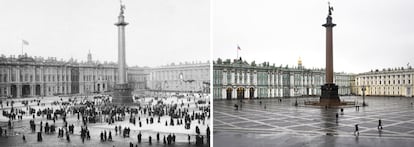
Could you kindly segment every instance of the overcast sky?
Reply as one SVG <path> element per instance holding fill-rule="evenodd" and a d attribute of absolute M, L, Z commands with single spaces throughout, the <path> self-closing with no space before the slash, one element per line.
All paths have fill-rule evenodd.
<path fill-rule="evenodd" d="M 213 12 L 213 58 L 235 59 L 237 55 L 237 43 L 241 47 L 240 56 L 249 62 L 256 60 L 256 63 L 266 61 L 278 65 L 282 64 L 297 65 L 298 57 L 302 58 L 304 67 L 325 68 L 325 28 L 321 26 L 325 22 L 328 11 L 327 0 L 215 0 L 212 6 Z M 332 0 L 330 4 L 334 7 L 333 16 L 333 22 L 337 24 L 333 31 L 334 49 L 334 72 L 351 72 L 356 73 L 391 67 L 406 67 L 408 62 L 414 66 L 414 0 Z"/>
<path fill-rule="evenodd" d="M 117 62 L 117 29 L 115 25 L 120 9 L 119 0 L 7 0 L 1 0 L 0 5 L 0 16 L 1 20 L 0 27 L 0 53 L 8 56 L 21 54 L 21 39 L 27 40 L 30 44 L 24 47 L 24 52 L 32 56 L 54 57 L 66 59 L 73 58 L 86 61 L 88 50 L 92 52 L 94 60 Z M 126 61 L 128 65 L 149 66 L 155 66 L 188 61 L 206 61 L 210 59 L 210 24 L 210 9 L 208 0 L 124 0 L 126 7 L 125 13 L 126 21 L 130 23 L 126 28 Z"/>

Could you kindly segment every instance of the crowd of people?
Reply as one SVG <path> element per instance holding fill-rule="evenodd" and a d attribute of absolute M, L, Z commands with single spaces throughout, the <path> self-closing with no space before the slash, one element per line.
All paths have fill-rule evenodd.
<path fill-rule="evenodd" d="M 43 133 L 49 135 L 53 134 L 57 131 L 57 138 L 65 138 L 70 143 L 71 134 L 77 133 L 74 124 L 68 124 L 67 117 L 77 118 L 80 136 L 83 142 L 91 139 L 89 128 L 90 124 L 97 123 L 106 124 L 110 126 L 118 123 L 113 129 L 101 129 L 100 137 L 100 141 L 104 142 L 113 140 L 112 132 L 125 138 L 131 136 L 131 128 L 126 126 L 122 128 L 121 124 L 125 124 L 124 120 L 129 120 L 129 123 L 137 127 L 133 130 L 139 130 L 144 127 L 155 127 L 155 124 L 162 124 L 168 127 L 181 126 L 187 130 L 191 128 L 192 121 L 199 124 L 195 126 L 195 134 L 191 135 L 192 133 L 188 134 L 188 140 L 191 144 L 191 136 L 195 135 L 195 144 L 204 144 L 204 135 L 201 135 L 200 130 L 198 125 L 205 125 L 207 120 L 210 119 L 210 109 L 209 105 L 204 105 L 196 101 L 196 99 L 191 97 L 178 99 L 176 103 L 166 103 L 167 98 L 155 98 L 154 103 L 143 103 L 139 105 L 127 106 L 120 106 L 111 104 L 110 96 L 106 95 L 99 95 L 95 96 L 75 96 L 67 98 L 65 102 L 62 98 L 52 102 L 48 105 L 40 98 L 29 100 L 21 100 L 23 106 L 17 107 L 13 107 L 15 101 L 6 101 L 6 106 L 12 106 L 8 109 L 2 109 L 3 116 L 9 118 L 9 129 L 12 129 L 12 122 L 17 119 L 22 120 L 24 116 L 29 116 L 30 131 L 37 132 L 37 141 L 43 141 Z M 174 144 L 177 136 L 173 133 L 166 133 L 160 136 L 160 132 L 157 132 L 156 141 L 166 144 Z M 141 142 L 143 134 L 140 131 L 137 135 L 138 142 Z M 152 144 L 151 132 L 147 134 L 149 143 Z M 0 127 L 0 136 L 7 130 Z M 205 135 L 210 134 L 208 126 Z M 24 135 L 22 137 L 25 142 L 27 137 Z M 206 142 L 209 142 L 210 137 L 208 135 Z M 191 102 L 193 107 L 189 107 Z M 0 105 L 3 107 L 3 101 Z M 183 102 L 186 100 L 186 104 Z"/>

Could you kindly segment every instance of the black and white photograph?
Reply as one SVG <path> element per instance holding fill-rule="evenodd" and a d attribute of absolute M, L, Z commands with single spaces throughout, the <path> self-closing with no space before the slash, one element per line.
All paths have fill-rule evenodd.
<path fill-rule="evenodd" d="M 42 0 L 36 1 L 26 0 L 0 1 L 0 17 L 3 21 L 0 26 L 0 103 L 1 107 L 0 126 L 0 146 L 105 146 L 110 147 L 165 146 L 210 146 L 211 111 L 210 76 L 210 0 L 204 0 Z"/>
<path fill-rule="evenodd" d="M 132 147 L 329 147 L 337 146 L 386 147 L 414 147 L 414 70 L 412 66 L 414 62 L 414 1 L 404 0 L 174 0 L 0 0 L 0 117 L 0 147 L 50 147 L 73 146 Z"/>

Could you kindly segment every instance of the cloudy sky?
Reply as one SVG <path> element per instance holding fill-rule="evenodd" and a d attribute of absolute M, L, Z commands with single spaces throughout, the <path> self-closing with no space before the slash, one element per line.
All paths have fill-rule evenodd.
<path fill-rule="evenodd" d="M 304 66 L 308 67 L 325 68 L 325 28 L 321 26 L 325 22 L 328 11 L 327 0 L 215 0 L 212 6 L 213 50 L 213 58 L 235 59 L 237 55 L 237 43 L 241 47 L 240 56 L 250 62 L 254 60 L 258 62 L 268 61 L 277 65 L 283 64 L 296 65 L 298 58 L 302 58 Z M 331 3 L 334 8 L 332 21 L 338 25 L 334 28 L 334 71 L 339 72 L 351 72 L 356 73 L 391 67 L 406 67 L 408 62 L 414 66 L 414 1 L 410 0 L 332 0 Z"/>
<path fill-rule="evenodd" d="M 74 58 L 80 60 L 86 60 L 89 49 L 93 56 L 94 60 L 117 62 L 117 29 L 114 24 L 117 20 L 120 5 L 118 0 L 10 0 L 6 1 L 2 0 L 0 4 L 0 17 L 2 21 L 0 25 L 0 53 L 7 56 L 21 54 L 21 39 L 27 40 L 30 44 L 24 47 L 24 52 L 32 56 L 54 57 L 66 59 Z M 126 21 L 130 23 L 126 28 L 126 60 L 128 65 L 149 66 L 155 66 L 188 61 L 206 61 L 210 59 L 210 20 L 210 9 L 208 0 L 124 0 L 126 7 L 125 13 Z"/>

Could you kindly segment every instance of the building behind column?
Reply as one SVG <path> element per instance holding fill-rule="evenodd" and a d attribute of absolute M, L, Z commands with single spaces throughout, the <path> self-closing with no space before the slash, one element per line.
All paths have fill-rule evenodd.
<path fill-rule="evenodd" d="M 180 63 L 176 64 L 174 63 L 167 65 L 151 68 L 149 72 L 148 88 L 150 92 L 157 93 L 163 93 L 167 92 L 172 93 L 210 93 L 210 62 L 188 62 Z"/>
<path fill-rule="evenodd" d="M 255 61 L 249 62 L 239 59 L 229 60 L 231 59 L 224 60 L 218 59 L 213 62 L 213 98 L 218 99 L 238 99 L 261 98 L 274 98 L 287 97 L 310 96 L 317 96 L 321 95 L 321 87 L 319 87 L 325 83 L 325 69 L 321 68 L 306 68 L 302 64 L 302 62 L 299 58 L 297 66 L 280 65 L 270 64 L 269 62 L 257 63 Z M 340 95 L 351 95 L 351 82 L 354 74 L 342 73 L 334 73 L 334 79 L 338 86 Z"/>
<path fill-rule="evenodd" d="M 30 97 L 62 95 L 78 95 L 101 94 L 112 94 L 118 77 L 118 70 L 116 62 L 103 62 L 92 60 L 92 54 L 89 53 L 86 61 L 80 61 L 73 59 L 65 60 L 54 57 L 34 57 L 26 55 L 10 56 L 0 55 L 0 97 L 9 97 L 13 98 Z M 180 64 L 156 67 L 149 67 L 131 66 L 126 68 L 127 78 L 127 82 L 131 87 L 132 95 L 143 95 L 149 92 L 159 91 L 178 92 L 209 93 L 209 62 L 189 62 Z M 181 75 L 177 73 L 181 73 L 182 80 L 178 80 Z"/>

